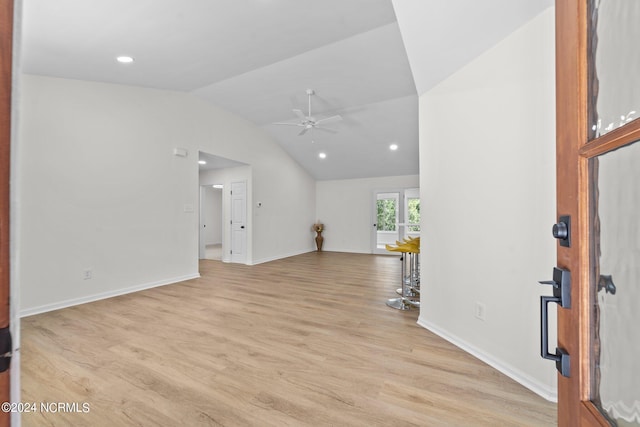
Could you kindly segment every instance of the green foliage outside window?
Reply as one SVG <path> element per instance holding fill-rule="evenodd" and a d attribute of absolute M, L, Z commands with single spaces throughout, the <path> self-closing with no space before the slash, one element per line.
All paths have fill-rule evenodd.
<path fill-rule="evenodd" d="M 408 199 L 408 210 L 409 224 L 418 224 L 416 225 L 409 225 L 408 228 L 410 232 L 420 232 L 420 198 Z"/>
<path fill-rule="evenodd" d="M 396 210 L 396 200 L 392 199 L 381 199 L 377 201 L 377 231 L 396 231 L 396 217 L 397 219 Z"/>
<path fill-rule="evenodd" d="M 396 231 L 397 207 L 396 199 L 381 199 L 377 201 L 377 231 Z M 413 232 L 420 232 L 420 198 L 413 198 L 408 200 L 408 223 L 413 225 L 408 225 L 408 231 Z"/>

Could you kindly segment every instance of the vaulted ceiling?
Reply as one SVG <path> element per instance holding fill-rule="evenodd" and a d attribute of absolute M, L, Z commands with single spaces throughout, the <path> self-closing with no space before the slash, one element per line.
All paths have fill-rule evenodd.
<path fill-rule="evenodd" d="M 25 73 L 182 91 L 187 92 L 246 118 L 267 132 L 316 179 L 337 179 L 414 174 L 418 173 L 418 97 L 402 36 L 406 39 L 412 66 L 432 77 L 430 81 L 418 80 L 421 93 L 487 48 L 548 5 L 551 0 L 446 0 L 340 0 L 23 0 L 22 66 Z M 292 126 L 275 126 L 272 122 L 296 122 L 292 109 L 308 110 L 305 90 L 310 88 L 317 93 L 312 99 L 313 117 L 320 118 L 340 113 L 344 120 L 330 125 L 337 133 L 315 131 L 299 136 L 300 128 Z M 117 55 L 130 55 L 136 59 L 132 64 L 119 64 L 114 60 Z M 417 8 L 424 14 L 424 22 L 410 12 Z M 402 35 L 394 12 L 394 4 L 399 13 Z M 396 151 L 388 150 L 391 143 L 399 145 Z M 327 158 L 319 159 L 318 152 L 326 152 Z M 461 13 L 466 27 L 459 26 Z M 473 33 L 484 30 L 482 38 Z"/>

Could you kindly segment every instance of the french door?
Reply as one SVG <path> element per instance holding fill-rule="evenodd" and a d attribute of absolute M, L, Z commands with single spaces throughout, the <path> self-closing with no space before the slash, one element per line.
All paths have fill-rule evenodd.
<path fill-rule="evenodd" d="M 562 426 L 640 426 L 640 239 L 640 119 L 640 44 L 640 2 L 633 0 L 556 0 L 557 178 L 557 223 L 553 233 L 559 240 L 557 250 L 557 267 L 570 275 L 570 303 L 558 308 L 558 348 L 553 356 L 566 368 L 564 374 L 558 374 L 558 423 Z"/>
<path fill-rule="evenodd" d="M 385 245 L 395 245 L 396 241 L 401 239 L 400 221 L 401 215 L 401 205 L 400 203 L 402 191 L 396 191 L 374 192 L 374 199 L 373 248 L 373 253 L 384 254 L 388 253 L 385 248 Z"/>
<path fill-rule="evenodd" d="M 378 191 L 374 191 L 373 198 L 373 210 L 372 253 L 377 254 L 393 254 L 386 250 L 386 245 L 395 245 L 397 241 L 410 237 L 414 238 L 420 236 L 420 196 L 418 187 L 409 189 Z"/>

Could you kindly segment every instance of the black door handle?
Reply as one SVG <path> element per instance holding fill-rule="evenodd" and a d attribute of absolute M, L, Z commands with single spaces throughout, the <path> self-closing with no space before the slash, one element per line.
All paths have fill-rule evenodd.
<path fill-rule="evenodd" d="M 564 377 L 570 377 L 570 356 L 564 349 L 556 347 L 555 353 L 550 353 L 548 349 L 548 306 L 549 302 L 553 302 L 564 308 L 571 308 L 571 276 L 570 271 L 558 268 L 554 268 L 552 280 L 539 282 L 539 283 L 553 286 L 553 296 L 540 296 L 541 335 L 540 342 L 540 353 L 542 358 L 552 360 L 556 362 L 556 368 Z"/>
<path fill-rule="evenodd" d="M 540 351 L 542 358 L 552 360 L 556 362 L 556 368 L 564 377 L 570 377 L 570 358 L 568 353 L 564 350 L 560 348 L 556 348 L 556 353 L 550 353 L 548 349 L 548 302 L 554 302 L 560 304 L 562 298 L 553 296 L 540 296 L 541 312 L 541 349 Z"/>
<path fill-rule="evenodd" d="M 239 228 L 244 229 L 245 229 L 245 226 L 244 225 Z"/>

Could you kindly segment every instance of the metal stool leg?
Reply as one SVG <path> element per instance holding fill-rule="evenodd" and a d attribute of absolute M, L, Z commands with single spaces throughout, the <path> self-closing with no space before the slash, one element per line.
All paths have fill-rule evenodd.
<path fill-rule="evenodd" d="M 405 296 L 408 290 L 406 277 L 407 278 L 406 272 L 407 270 L 406 265 L 409 261 L 409 271 L 411 271 L 410 257 L 408 260 L 407 257 L 407 253 L 402 253 L 400 259 L 402 264 L 401 267 L 401 297 L 387 300 L 386 304 L 390 307 L 401 310 L 408 310 L 411 308 L 411 304 L 408 303 L 408 300 Z"/>

